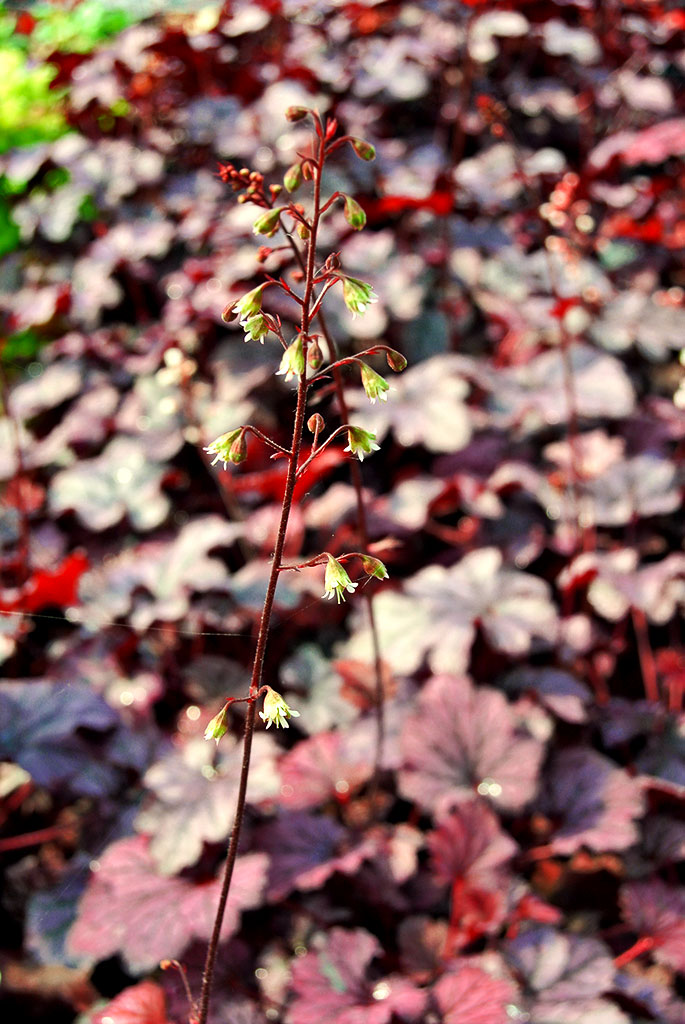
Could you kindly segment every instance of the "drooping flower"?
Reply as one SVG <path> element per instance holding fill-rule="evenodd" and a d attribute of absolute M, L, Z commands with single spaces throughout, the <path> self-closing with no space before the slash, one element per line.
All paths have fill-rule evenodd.
<path fill-rule="evenodd" d="M 346 571 L 341 563 L 329 554 L 325 574 L 325 591 L 323 597 L 331 599 L 335 596 L 338 603 L 345 600 L 345 591 L 352 594 L 359 584 L 351 581 Z"/>
<path fill-rule="evenodd" d="M 242 462 L 246 457 L 246 445 L 242 428 L 240 427 L 221 435 L 203 449 L 208 453 L 215 456 L 211 464 L 212 466 L 221 460 L 226 470 L 228 461 L 236 464 Z"/>
<path fill-rule="evenodd" d="M 373 290 L 372 286 L 360 280 L 349 277 L 341 278 L 343 285 L 343 298 L 346 305 L 354 317 L 364 314 L 369 305 L 377 301 L 378 297 Z"/>
<path fill-rule="evenodd" d="M 264 698 L 263 711 L 259 712 L 259 716 L 266 724 L 267 730 L 273 723 L 278 728 L 289 728 L 287 719 L 293 717 L 300 717 L 300 713 L 287 705 L 281 694 L 269 687 Z"/>
<path fill-rule="evenodd" d="M 361 380 L 366 394 L 373 405 L 377 398 L 383 401 L 387 401 L 387 393 L 390 387 L 387 381 L 367 364 L 363 362 L 361 364 Z"/>
<path fill-rule="evenodd" d="M 250 340 L 257 341 L 263 344 L 265 338 L 269 332 L 269 328 L 266 319 L 262 313 L 259 313 L 243 321 L 242 325 L 245 332 L 245 342 Z"/>
<path fill-rule="evenodd" d="M 263 292 L 268 282 L 264 282 L 241 297 L 232 307 L 233 313 L 239 317 L 240 324 L 243 325 L 251 318 L 261 313 L 262 306 Z"/>
<path fill-rule="evenodd" d="M 205 740 L 214 739 L 218 745 L 220 739 L 227 731 L 226 717 L 227 709 L 225 705 L 220 712 L 211 719 L 206 728 L 204 735 Z"/>
<path fill-rule="evenodd" d="M 289 381 L 295 375 L 299 376 L 305 372 L 305 363 L 302 336 L 299 334 L 295 341 L 284 351 L 277 375 L 285 375 L 285 381 Z"/>
<path fill-rule="evenodd" d="M 357 456 L 362 463 L 364 459 L 364 456 L 380 449 L 379 445 L 375 443 L 376 435 L 359 427 L 351 426 L 348 430 L 348 446 L 343 450 Z"/>

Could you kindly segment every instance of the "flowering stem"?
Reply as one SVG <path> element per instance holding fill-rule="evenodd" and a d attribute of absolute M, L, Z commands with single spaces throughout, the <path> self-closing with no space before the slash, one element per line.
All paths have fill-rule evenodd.
<path fill-rule="evenodd" d="M 374 612 L 373 595 L 366 590 L 363 596 L 366 606 L 372 645 L 374 669 L 374 708 L 376 720 L 376 737 L 373 772 L 370 790 L 372 808 L 378 787 L 385 735 L 385 716 L 382 660 L 379 636 Z M 337 345 L 327 323 L 323 310 L 319 308 L 316 315 L 323 336 L 327 345 L 331 362 L 324 373 L 332 373 L 341 417 L 344 422 L 349 422 L 349 410 L 345 397 L 344 383 L 340 368 L 349 362 L 358 361 L 359 357 L 339 360 Z M 367 551 L 369 546 L 369 535 L 361 470 L 358 460 L 352 459 L 350 463 L 350 472 L 356 498 L 357 510 L 357 525 L 361 547 Z M 289 234 L 288 241 L 298 265 L 304 271 L 304 261 L 298 246 Z M 392 351 L 386 345 L 376 345 L 359 354 L 366 355 L 381 351 Z M 309 380 L 309 385 L 322 376 L 318 374 Z"/>
<path fill-rule="evenodd" d="M 306 409 L 307 385 L 306 369 L 298 378 L 297 401 L 285 487 L 276 542 L 258 634 L 250 686 L 250 695 L 256 696 L 260 689 L 270 623 L 296 481 Z M 205 962 L 200 1000 L 198 1024 L 207 1024 L 210 997 L 222 925 L 238 848 L 244 813 L 252 742 L 256 716 L 256 700 L 248 703 L 244 729 L 242 761 L 235 817 L 229 842 L 219 902 Z M 316 242 L 320 213 L 321 181 L 324 158 L 324 142 L 319 132 L 319 153 L 314 172 L 314 209 L 306 263 L 304 296 L 302 301 L 301 330 L 304 340 L 306 366 L 306 337 L 310 328 Z"/>

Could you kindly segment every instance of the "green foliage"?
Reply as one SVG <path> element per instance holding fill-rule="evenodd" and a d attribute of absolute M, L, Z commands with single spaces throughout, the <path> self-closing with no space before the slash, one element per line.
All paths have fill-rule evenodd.
<path fill-rule="evenodd" d="M 56 139 L 68 129 L 62 110 L 64 91 L 50 88 L 57 69 L 50 65 L 35 66 L 17 46 L 5 44 L 0 47 L 0 64 L 4 70 L 3 101 L 0 107 L 0 152 L 4 152 L 11 148 L 31 145 Z"/>
<path fill-rule="evenodd" d="M 120 32 L 135 20 L 132 14 L 117 7 L 108 6 L 100 0 L 84 0 L 69 9 L 49 3 L 40 3 L 31 8 L 30 14 L 36 23 L 30 37 L 30 49 L 47 53 L 57 51 L 82 54 L 90 53 L 99 43 Z"/>

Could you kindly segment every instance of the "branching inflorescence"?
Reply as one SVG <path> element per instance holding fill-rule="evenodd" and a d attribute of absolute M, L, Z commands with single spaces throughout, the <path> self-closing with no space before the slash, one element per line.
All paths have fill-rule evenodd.
<path fill-rule="evenodd" d="M 282 350 L 277 374 L 297 381 L 296 402 L 290 448 L 284 447 L 248 423 L 226 431 L 204 449 L 227 469 L 229 463 L 240 464 L 248 458 L 247 437 L 249 433 L 274 450 L 271 458 L 287 459 L 287 473 L 273 558 L 259 626 L 249 693 L 239 700 L 247 703 L 241 773 L 234 824 L 230 837 L 219 903 L 207 954 L 200 999 L 192 1020 L 206 1024 L 219 939 L 235 862 L 243 817 L 257 702 L 263 696 L 263 709 L 259 714 L 266 726 L 289 728 L 288 718 L 300 716 L 262 679 L 267 641 L 279 572 L 325 566 L 324 597 L 342 601 L 357 588 L 344 565 L 357 562 L 367 580 L 388 578 L 385 564 L 367 552 L 357 551 L 334 555 L 326 551 L 296 565 L 283 565 L 282 558 L 296 480 L 327 447 L 346 438 L 346 451 L 360 461 L 380 448 L 373 433 L 346 421 L 322 438 L 326 427 L 320 412 L 310 416 L 306 423 L 313 436 L 311 451 L 302 457 L 302 444 L 309 395 L 321 382 L 333 380 L 343 421 L 348 419 L 341 374 L 346 367 L 359 368 L 362 386 L 371 402 L 388 400 L 389 383 L 364 360 L 383 352 L 392 371 L 402 372 L 407 360 L 398 351 L 379 343 L 353 356 L 339 358 L 321 309 L 327 292 L 340 284 L 346 308 L 355 316 L 363 314 L 376 297 L 370 284 L 344 273 L 337 253 L 330 254 L 320 265 L 317 261 L 317 238 L 321 220 L 342 201 L 345 219 L 353 230 L 362 230 L 367 219 L 362 208 L 352 197 L 338 191 L 322 199 L 322 177 L 325 163 L 338 148 L 349 144 L 360 159 L 372 160 L 375 149 L 364 140 L 345 135 L 336 137 L 337 123 L 333 118 L 322 119 L 316 110 L 296 106 L 285 113 L 290 122 L 310 120 L 313 126 L 312 145 L 284 175 L 285 190 L 293 193 L 305 182 L 311 182 L 314 196 L 309 208 L 292 200 L 279 205 L 283 185 L 266 186 L 260 173 L 222 164 L 219 176 L 238 193 L 238 202 L 254 204 L 260 210 L 253 231 L 270 239 L 280 231 L 285 234 L 285 247 L 291 250 L 302 288 L 300 293 L 282 276 L 277 279 L 266 273 L 264 281 L 224 309 L 225 322 L 239 321 L 247 341 L 277 340 Z M 289 338 L 281 318 L 263 307 L 271 287 L 280 289 L 295 306 L 295 334 Z M 376 700 L 378 720 L 376 767 L 378 771 L 382 741 L 382 687 L 378 646 L 375 642 Z M 228 729 L 227 715 L 236 698 L 229 699 L 207 727 L 206 738 L 218 742 Z M 353 474 L 358 501 L 359 532 L 363 547 L 369 546 L 358 467 Z M 263 263 L 273 250 L 263 245 L 257 257 Z M 326 366 L 320 342 L 323 338 L 329 354 Z M 373 629 L 371 598 L 366 594 L 370 621 Z M 311 331 L 317 319 L 322 334 Z"/>

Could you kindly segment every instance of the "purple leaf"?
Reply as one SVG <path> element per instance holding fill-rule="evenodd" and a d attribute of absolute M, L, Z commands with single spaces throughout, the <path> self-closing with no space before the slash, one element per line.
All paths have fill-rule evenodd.
<path fill-rule="evenodd" d="M 420 444 L 435 452 L 452 452 L 467 445 L 471 436 L 470 414 L 465 402 L 470 388 L 460 373 L 466 363 L 462 356 L 444 355 L 427 360 L 393 378 L 391 400 L 372 408 L 363 392 L 352 393 L 350 402 L 355 411 L 353 422 L 374 432 L 381 441 L 391 428 L 401 446 L 409 447 Z M 428 405 L 425 400 L 427 393 L 432 397 Z"/>
<path fill-rule="evenodd" d="M 242 528 L 217 516 L 205 516 L 188 522 L 173 539 L 151 541 L 126 549 L 100 566 L 85 574 L 80 583 L 81 609 L 76 613 L 80 619 L 95 628 L 101 623 L 129 613 L 134 603 L 130 617 L 136 629 L 144 630 L 157 619 L 164 621 L 178 621 L 188 612 L 191 594 L 215 589 L 225 591 L 230 587 L 228 573 L 222 559 L 208 555 L 213 548 L 232 545 Z"/>
<path fill-rule="evenodd" d="M 592 693 L 587 686 L 579 681 L 570 673 L 560 669 L 527 667 L 517 670 L 506 677 L 504 681 L 505 690 L 517 693 L 531 691 L 536 694 L 543 706 L 560 719 L 573 723 L 581 723 L 587 721 L 586 706 L 592 702 Z"/>
<path fill-rule="evenodd" d="M 573 748 L 557 752 L 550 771 L 545 775 L 546 786 L 539 802 L 539 808 L 555 822 L 560 822 L 548 843 L 552 851 L 560 855 L 569 855 L 584 846 L 599 852 L 626 849 L 636 842 L 639 834 L 636 823 L 645 811 L 643 788 L 638 781 L 598 753 L 588 748 Z"/>
<path fill-rule="evenodd" d="M 526 987 L 542 1010 L 542 1003 L 556 1004 L 564 1002 L 587 1001 L 599 996 L 611 988 L 616 969 L 606 947 L 598 940 L 562 933 L 548 927 L 538 927 L 530 930 L 505 944 L 504 954 L 511 966 L 524 980 Z M 545 1020 L 544 1016 L 540 1012 L 540 1019 Z"/>
<path fill-rule="evenodd" d="M 368 980 L 366 976 L 369 962 L 382 951 L 376 938 L 362 929 L 349 931 L 334 927 L 327 935 L 317 951 L 310 951 L 293 965 L 293 986 L 295 997 L 288 1014 L 289 1024 L 389 1024 L 394 1013 L 402 1021 L 415 1021 L 422 1013 L 425 1003 L 425 994 L 405 979 L 391 977 L 377 981 Z"/>
<path fill-rule="evenodd" d="M 685 887 L 673 888 L 656 878 L 643 882 L 628 883 L 622 887 L 620 898 L 624 919 L 640 938 L 650 939 L 652 943 L 651 952 L 655 959 L 681 972 L 685 972 Z"/>
<path fill-rule="evenodd" d="M 91 530 L 100 531 L 115 525 L 127 514 L 135 529 L 148 530 L 159 525 L 169 512 L 169 501 L 160 489 L 165 470 L 161 464 L 151 461 L 142 443 L 134 438 L 118 437 L 111 441 L 101 455 L 59 472 L 53 479 L 50 490 L 50 505 L 53 515 L 68 511 L 75 511 L 83 523 Z"/>
<path fill-rule="evenodd" d="M 132 973 L 143 973 L 156 967 L 161 959 L 179 957 L 193 938 L 210 939 L 220 890 L 220 880 L 196 884 L 184 878 L 168 878 L 157 873 L 145 837 L 135 837 L 117 841 L 107 849 L 91 878 L 81 903 L 78 916 L 69 936 L 69 947 L 73 953 L 101 960 L 119 952 Z M 249 854 L 237 859 L 221 937 L 226 940 L 237 930 L 241 911 L 259 906 L 267 872 L 267 857 L 263 854 Z"/>
<path fill-rule="evenodd" d="M 76 683 L 65 685 L 37 680 L 0 683 L 0 759 L 12 760 L 29 772 L 36 783 L 52 790 L 62 789 L 91 796 L 102 796 L 117 789 L 123 780 L 120 772 L 109 762 L 105 752 L 113 734 L 120 721 L 113 709 L 87 686 Z"/>
<path fill-rule="evenodd" d="M 526 654 L 534 647 L 551 645 L 557 636 L 557 617 L 547 583 L 534 575 L 503 567 L 501 553 L 493 547 L 485 547 L 468 554 L 458 563 L 448 569 L 438 565 L 428 566 L 406 582 L 404 594 L 386 591 L 379 594 L 375 602 L 376 618 L 384 657 L 399 673 L 408 674 L 418 669 L 426 655 L 434 672 L 466 671 L 478 621 L 493 647 L 514 656 Z M 348 656 L 371 661 L 368 631 L 362 631 L 346 648 Z"/>
<path fill-rule="evenodd" d="M 494 414 L 499 425 L 505 428 L 524 421 L 529 431 L 566 421 L 569 415 L 568 403 L 565 397 L 563 362 L 559 352 L 549 351 L 537 356 L 524 366 L 492 370 L 490 377 Z M 586 345 L 574 344 L 569 349 L 573 373 L 577 415 L 590 418 L 602 417 L 619 418 L 627 416 L 633 409 L 635 398 L 633 387 L 623 365 L 614 357 L 598 352 Z"/>
<path fill-rule="evenodd" d="M 269 854 L 270 860 L 267 899 L 278 902 L 295 889 L 306 891 L 320 888 L 334 872 L 352 876 L 363 861 L 377 854 L 377 845 L 372 840 L 356 841 L 345 828 L 327 817 L 300 812 L 286 814 L 258 828 L 255 833 L 254 845 Z"/>
<path fill-rule="evenodd" d="M 135 826 L 138 831 L 150 836 L 149 854 L 161 874 L 172 875 L 198 861 L 204 844 L 222 841 L 227 837 L 233 822 L 238 792 L 243 745 L 228 733 L 221 741 L 218 758 L 214 758 L 214 747 L 202 738 L 190 740 L 182 749 L 173 751 L 149 769 L 144 781 L 153 796 L 138 815 Z M 275 760 L 276 746 L 270 735 L 260 733 L 254 736 L 247 796 L 248 802 L 257 803 L 278 793 L 279 783 Z"/>
<path fill-rule="evenodd" d="M 638 552 L 632 549 L 626 548 L 604 554 L 588 553 L 578 556 L 558 577 L 558 585 L 563 588 L 589 577 L 588 599 L 598 614 L 610 621 L 617 621 L 627 615 L 631 608 L 642 610 L 652 622 L 665 625 L 675 615 L 683 600 L 683 577 L 685 573 L 685 554 L 674 553 L 659 561 L 638 569 Z"/>
<path fill-rule="evenodd" d="M 531 800 L 537 788 L 539 767 L 544 751 L 542 743 L 517 733 L 514 715 L 503 694 L 486 687 L 475 688 L 467 677 L 437 676 L 428 681 L 419 695 L 417 711 L 408 714 L 403 737 L 404 765 L 400 772 L 399 785 L 401 794 L 429 810 L 435 810 L 449 802 L 468 800 L 477 792 L 490 798 L 496 806 L 508 810 L 519 810 Z"/>

